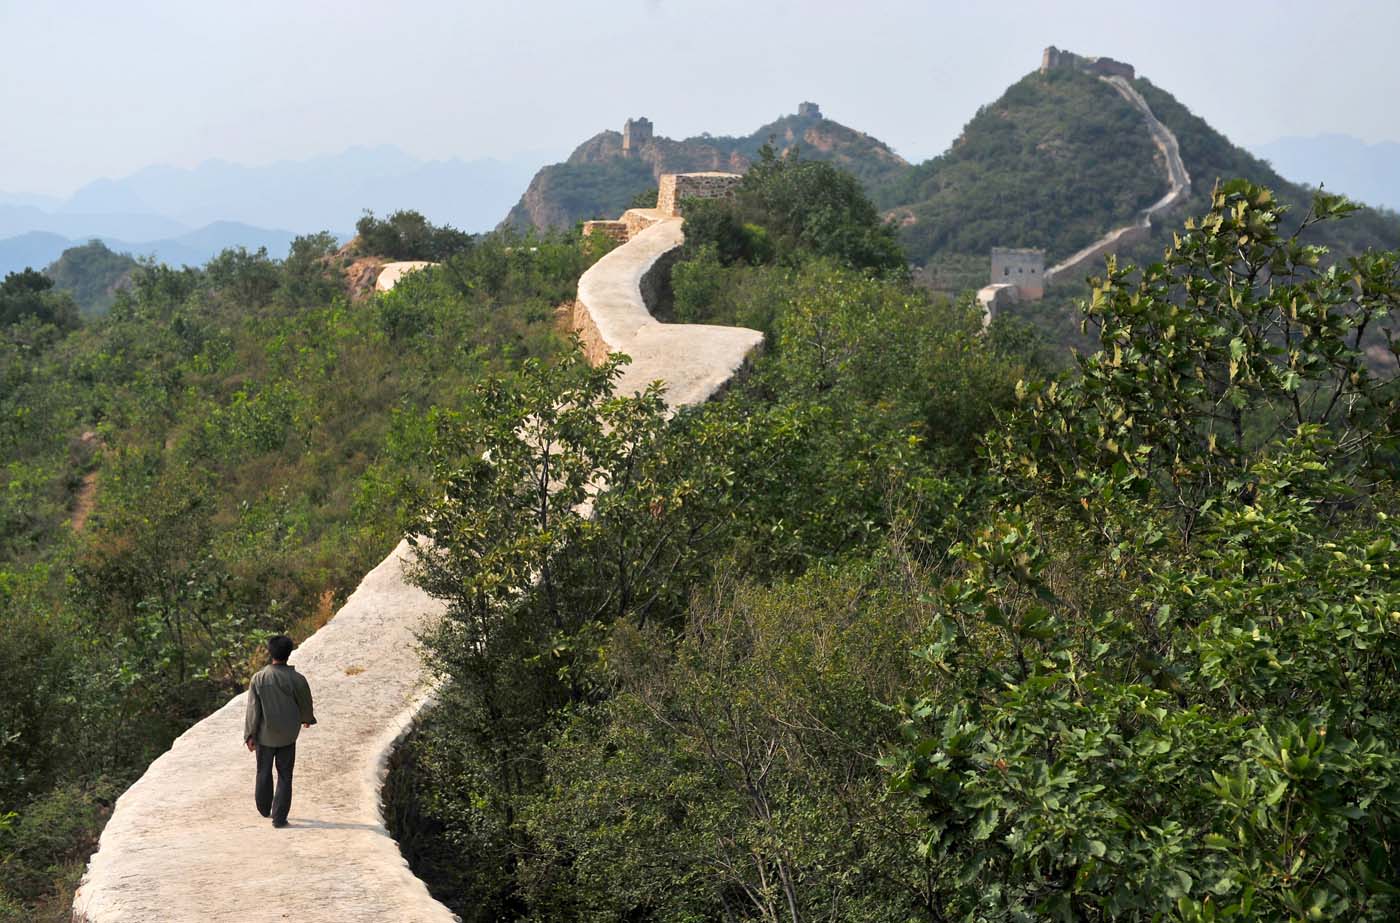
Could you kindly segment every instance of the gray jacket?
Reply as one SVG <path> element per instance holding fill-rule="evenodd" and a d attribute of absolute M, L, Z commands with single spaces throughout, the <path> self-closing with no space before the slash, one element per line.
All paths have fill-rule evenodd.
<path fill-rule="evenodd" d="M 309 684 L 305 678 L 289 665 L 273 663 L 256 673 L 250 682 L 245 715 L 244 740 L 255 739 L 258 744 L 271 747 L 287 746 L 295 742 L 303 724 L 316 724 Z"/>

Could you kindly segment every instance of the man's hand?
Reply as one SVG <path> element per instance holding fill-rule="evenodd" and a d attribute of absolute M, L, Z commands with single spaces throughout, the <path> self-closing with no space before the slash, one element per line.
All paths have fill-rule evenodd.
<path fill-rule="evenodd" d="M 256 747 L 255 738 L 250 737 L 245 740 L 245 745 L 250 753 L 256 751 Z"/>
<path fill-rule="evenodd" d="M 308 721 L 308 723 L 303 723 L 303 729 L 311 727 L 311 725 Z"/>

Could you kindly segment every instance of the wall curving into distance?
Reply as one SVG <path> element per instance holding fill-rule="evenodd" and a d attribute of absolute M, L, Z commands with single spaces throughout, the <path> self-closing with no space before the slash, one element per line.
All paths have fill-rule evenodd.
<path fill-rule="evenodd" d="M 448 923 L 456 918 L 412 874 L 385 826 L 380 799 L 390 754 L 433 695 L 414 640 L 444 609 L 403 576 L 410 549 L 405 540 L 368 575 L 331 621 L 300 646 L 290 662 L 312 682 L 319 722 L 298 741 L 295 799 L 289 828 L 274 830 L 252 805 L 253 759 L 241 743 L 244 698 L 241 694 L 184 733 L 118 801 L 74 900 L 74 923 L 205 923 L 297 920 L 301 923 Z M 647 210 L 628 216 L 627 240 L 587 271 L 580 280 L 573 319 L 592 362 L 618 351 L 633 357 L 617 385 L 619 393 L 632 393 L 657 380 L 665 381 L 671 409 L 703 401 L 721 389 L 762 343 L 761 333 L 740 328 L 660 324 L 648 309 L 647 294 L 682 242 L 681 219 L 672 213 Z M 420 265 L 392 264 L 393 278 L 381 278 L 381 291 Z M 729 189 L 707 173 L 704 183 Z"/>

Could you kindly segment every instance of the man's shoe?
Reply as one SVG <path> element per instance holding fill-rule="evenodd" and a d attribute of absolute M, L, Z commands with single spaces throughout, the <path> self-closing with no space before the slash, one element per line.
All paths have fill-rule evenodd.
<path fill-rule="evenodd" d="M 275 828 L 283 828 L 289 825 L 286 819 L 281 820 L 275 819 L 272 822 L 272 826 Z"/>

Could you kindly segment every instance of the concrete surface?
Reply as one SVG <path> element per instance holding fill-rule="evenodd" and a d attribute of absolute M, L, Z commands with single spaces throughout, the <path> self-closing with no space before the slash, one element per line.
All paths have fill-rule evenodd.
<path fill-rule="evenodd" d="M 378 275 L 375 285 L 376 291 L 383 292 L 391 290 L 404 275 L 435 264 L 428 261 L 400 261 L 385 264 Z"/>
<path fill-rule="evenodd" d="M 184 733 L 119 800 L 75 898 L 73 918 L 78 923 L 259 923 L 289 920 L 299 923 L 447 923 L 456 919 L 411 873 L 384 825 L 380 795 L 390 753 L 432 695 L 414 639 L 444 608 L 403 578 L 408 543 L 403 542 L 366 577 L 333 619 L 295 651 L 291 661 L 311 682 L 319 724 L 302 732 L 298 747 L 290 827 L 277 831 L 253 807 L 253 757 L 242 745 L 243 694 Z M 757 331 L 699 325 L 662 325 L 648 312 L 643 291 L 682 241 L 680 219 L 667 219 L 649 228 L 599 261 L 580 280 L 575 319 L 586 321 L 594 350 L 627 352 L 634 358 L 619 384 L 619 393 L 637 392 L 656 379 L 666 381 L 670 408 L 705 400 L 719 390 L 763 340 Z M 383 291 L 422 262 L 387 265 L 376 284 Z"/>

